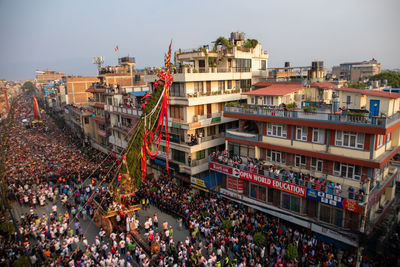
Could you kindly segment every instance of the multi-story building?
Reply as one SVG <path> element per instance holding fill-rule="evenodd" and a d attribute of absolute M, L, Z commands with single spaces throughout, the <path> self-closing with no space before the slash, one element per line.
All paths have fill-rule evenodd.
<path fill-rule="evenodd" d="M 240 120 L 238 129 L 226 130 L 226 148 L 233 161 L 213 158 L 210 163 L 210 169 L 222 177 L 221 195 L 250 207 L 310 229 L 318 235 L 330 238 L 352 247 L 358 247 L 361 234 L 369 234 L 382 220 L 395 200 L 395 180 L 398 174 L 397 169 L 390 165 L 390 160 L 400 149 L 400 94 L 387 92 L 341 88 L 329 88 L 324 86 L 303 87 L 299 85 L 275 84 L 242 94 L 247 97 L 247 105 L 224 106 L 224 117 Z M 321 95 L 328 99 L 321 98 L 320 90 L 327 90 Z"/>
<path fill-rule="evenodd" d="M 252 48 L 246 48 L 244 34 L 232 33 L 229 41 L 229 47 L 217 44 L 212 50 L 207 46 L 198 49 L 180 50 L 175 54 L 177 66 L 173 74 L 174 81 L 170 90 L 169 120 L 168 124 L 169 128 L 170 150 L 169 156 L 170 168 L 175 171 L 175 176 L 186 182 L 192 182 L 193 186 L 202 185 L 201 189 L 206 189 L 204 185 L 209 184 L 207 155 L 215 151 L 225 149 L 225 133 L 228 129 L 237 128 L 238 123 L 237 119 L 224 117 L 223 113 L 225 104 L 234 101 L 240 101 L 246 98 L 242 93 L 250 91 L 251 84 L 267 78 L 267 69 L 268 53 L 263 50 L 259 42 Z M 155 173 L 163 171 L 165 167 L 166 143 L 163 139 L 157 158 L 151 161 L 150 167 Z M 145 81 L 153 85 L 154 81 L 158 79 L 156 73 L 152 68 L 145 72 Z"/>
<path fill-rule="evenodd" d="M 93 97 L 92 93 L 86 91 L 92 86 L 92 84 L 98 81 L 97 77 L 70 76 L 64 77 L 65 83 L 60 86 L 58 90 L 58 94 L 59 102 L 63 104 L 70 105 L 74 105 L 78 107 L 85 107 L 89 105 L 89 99 Z"/>
<path fill-rule="evenodd" d="M 64 72 L 60 72 L 56 70 L 47 70 L 43 71 L 36 71 L 36 77 L 35 82 L 37 87 L 38 87 L 39 89 L 42 84 L 47 84 L 51 82 L 61 80 L 65 75 L 65 73 Z"/>
<path fill-rule="evenodd" d="M 64 120 L 71 130 L 72 133 L 77 137 L 82 140 L 82 144 L 85 145 L 89 143 L 89 137 L 94 136 L 94 133 L 91 131 L 94 129 L 93 125 L 93 121 L 89 119 L 92 115 L 92 112 L 86 107 L 78 107 L 74 105 L 65 105 L 64 110 L 65 108 L 64 115 Z"/>
<path fill-rule="evenodd" d="M 119 59 L 119 66 L 107 66 L 99 69 L 98 77 L 98 81 L 91 86 L 87 91 L 93 93 L 93 98 L 89 100 L 92 108 L 92 117 L 94 129 L 93 131 L 94 135 L 91 139 L 92 146 L 106 153 L 113 151 L 120 154 L 126 146 L 129 134 L 141 114 L 137 107 L 138 97 L 142 96 L 148 89 L 143 77 L 143 73 L 136 73 L 134 69 L 135 61 L 135 57 L 124 57 Z M 132 92 L 132 98 L 127 97 Z"/>
<path fill-rule="evenodd" d="M 341 62 L 340 66 L 334 66 L 332 69 L 332 74 L 340 80 L 345 80 L 355 82 L 363 81 L 368 78 L 381 72 L 381 65 L 376 59 L 370 59 L 372 60 L 360 62 L 342 63 Z"/>

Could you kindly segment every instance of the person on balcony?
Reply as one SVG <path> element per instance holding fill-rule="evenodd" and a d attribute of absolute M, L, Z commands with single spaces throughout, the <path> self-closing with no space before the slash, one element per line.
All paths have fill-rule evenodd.
<path fill-rule="evenodd" d="M 354 188 L 351 186 L 350 186 L 347 191 L 348 191 L 348 195 L 349 199 L 354 199 Z"/>
<path fill-rule="evenodd" d="M 335 186 L 333 182 L 329 182 L 327 183 L 328 191 L 327 193 L 329 194 L 333 194 Z"/>

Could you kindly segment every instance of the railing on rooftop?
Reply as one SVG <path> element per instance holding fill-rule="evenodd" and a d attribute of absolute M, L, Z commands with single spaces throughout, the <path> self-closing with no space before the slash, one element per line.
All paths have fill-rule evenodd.
<path fill-rule="evenodd" d="M 231 67 L 227 68 L 223 67 L 203 67 L 199 68 L 187 67 L 179 67 L 172 70 L 173 75 L 174 74 L 189 74 L 194 73 L 192 74 L 199 73 L 240 73 L 251 72 L 252 69 L 249 67 Z M 157 74 L 158 70 L 159 69 L 154 69 L 150 68 L 145 70 L 145 74 L 148 75 L 153 75 Z"/>
<path fill-rule="evenodd" d="M 119 64 L 124 63 L 135 63 L 136 61 L 135 62 L 135 57 L 121 57 L 123 58 L 119 58 L 118 61 Z"/>
<path fill-rule="evenodd" d="M 364 115 L 355 115 L 337 114 L 325 112 L 309 112 L 293 110 L 283 110 L 260 106 L 252 106 L 248 105 L 246 106 L 228 106 L 224 107 L 224 112 L 231 113 L 242 113 L 251 115 L 266 116 L 279 117 L 295 119 L 300 119 L 337 122 L 350 123 L 365 125 L 365 124 L 370 125 L 381 128 L 384 128 L 389 125 L 400 120 L 400 113 L 396 113 L 390 117 L 371 117 Z"/>

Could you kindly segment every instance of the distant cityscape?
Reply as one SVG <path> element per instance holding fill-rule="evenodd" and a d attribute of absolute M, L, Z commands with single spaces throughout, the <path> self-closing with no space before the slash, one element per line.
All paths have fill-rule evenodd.
<path fill-rule="evenodd" d="M 212 44 L 193 49 L 180 49 L 174 53 L 173 83 L 169 93 L 169 166 L 176 184 L 188 186 L 197 191 L 214 192 L 251 210 L 257 210 L 308 229 L 324 240 L 329 240 L 343 247 L 357 249 L 365 245 L 365 237 L 388 236 L 398 217 L 396 187 L 399 183 L 397 167 L 392 160 L 400 150 L 400 88 L 393 87 L 390 80 L 375 78 L 384 73 L 394 73 L 400 76 L 400 69 L 383 70 L 379 59 L 362 59 L 356 62 L 344 62 L 328 71 L 323 61 L 313 61 L 307 66 L 292 66 L 292 62 L 285 62 L 284 66 L 269 66 L 269 50 L 256 40 L 246 38 L 244 33 L 232 32 L 228 38 L 220 37 Z M 93 148 L 120 160 L 142 113 L 146 94 L 154 92 L 160 66 L 149 67 L 140 71 L 135 69 L 136 61 L 135 57 L 120 57 L 115 66 L 104 66 L 102 56 L 93 59 L 98 71 L 97 76 L 70 76 L 60 70 L 37 70 L 32 84 L 40 96 L 39 101 L 45 110 L 70 130 L 82 142 L 82 146 Z M 2 119 L 6 118 L 11 99 L 25 90 L 23 81 L 17 82 L 2 80 L 0 84 L 0 110 Z M 155 177 L 161 177 L 166 166 L 166 138 L 163 134 L 157 157 L 147 161 L 148 173 Z"/>

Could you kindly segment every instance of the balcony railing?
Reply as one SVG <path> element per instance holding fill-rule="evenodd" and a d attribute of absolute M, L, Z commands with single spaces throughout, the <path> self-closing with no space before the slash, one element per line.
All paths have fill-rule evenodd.
<path fill-rule="evenodd" d="M 141 116 L 142 114 L 142 110 L 141 110 L 134 108 L 121 107 L 115 106 L 108 106 L 109 111 L 111 112 L 124 114 L 136 116 Z"/>
<path fill-rule="evenodd" d="M 296 111 L 290 110 L 282 110 L 270 108 L 259 106 L 245 106 L 247 107 L 239 106 L 224 106 L 224 112 L 231 113 L 237 113 L 250 115 L 265 116 L 288 118 L 295 119 L 304 120 L 311 120 L 336 122 L 356 124 L 366 125 L 370 125 L 375 127 L 384 128 L 391 124 L 400 120 L 400 113 L 396 113 L 390 117 L 374 117 L 354 115 L 336 114 L 331 113 L 315 112 Z"/>
<path fill-rule="evenodd" d="M 237 94 L 242 92 L 242 90 L 240 89 L 228 89 L 224 90 L 213 91 L 203 92 L 196 92 L 192 94 L 187 94 L 188 99 L 189 98 L 192 98 L 206 96 L 226 95 L 231 94 Z"/>
<path fill-rule="evenodd" d="M 295 185 L 301 186 L 323 192 L 344 198 L 347 198 L 357 200 L 362 204 L 365 200 L 365 196 L 360 198 L 357 191 L 349 192 L 349 186 L 345 185 L 341 185 L 341 189 L 339 192 L 335 192 L 335 190 L 331 190 L 334 192 L 330 192 L 327 187 L 322 185 L 326 179 L 322 177 L 313 177 L 314 182 L 310 179 L 306 179 L 303 177 L 311 177 L 306 174 L 300 179 L 300 173 L 294 173 L 293 178 L 290 179 L 288 175 L 291 171 L 283 168 L 279 168 L 279 175 L 275 172 L 271 172 L 265 169 L 263 170 L 259 170 L 256 172 L 250 170 L 248 164 L 237 164 L 235 167 L 221 161 L 215 159 L 210 161 L 212 161 L 222 165 L 228 166 L 232 168 L 235 168 L 267 177 L 275 179 Z M 320 181 L 319 185 L 316 184 L 316 179 L 319 179 Z M 242 157 L 242 158 L 244 163 L 247 159 Z M 264 165 L 269 166 L 268 164 L 262 164 Z M 273 163 L 269 164 L 273 166 Z"/>
<path fill-rule="evenodd" d="M 136 61 L 135 62 L 135 57 L 121 57 L 123 58 L 119 58 L 118 61 L 119 64 L 124 63 L 135 63 Z"/>
<path fill-rule="evenodd" d="M 228 67 L 230 68 L 222 67 L 202 67 L 198 68 L 190 67 L 180 67 L 173 69 L 172 73 L 175 74 L 186 74 L 207 73 L 241 73 L 250 72 L 253 70 L 249 67 Z M 154 75 L 158 73 L 158 69 L 154 69 L 150 68 L 145 70 L 145 74 L 148 75 Z"/>

